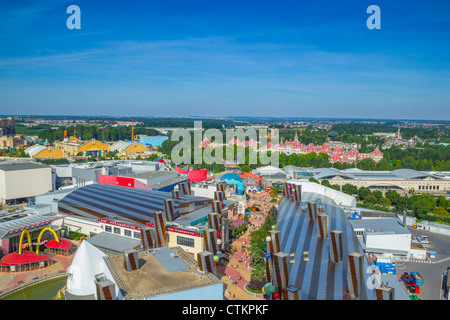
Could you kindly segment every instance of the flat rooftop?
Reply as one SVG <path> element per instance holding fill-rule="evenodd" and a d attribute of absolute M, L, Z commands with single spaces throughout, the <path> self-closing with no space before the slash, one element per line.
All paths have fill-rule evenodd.
<path fill-rule="evenodd" d="M 138 172 L 121 175 L 124 177 L 130 177 L 135 178 L 148 179 L 161 177 L 168 176 L 173 176 L 177 175 L 173 172 L 165 171 L 148 171 L 144 172 Z"/>
<path fill-rule="evenodd" d="M 45 166 L 47 165 L 40 164 L 33 162 L 9 162 L 11 163 L 0 164 L 0 170 L 7 171 L 20 170 L 37 169 L 48 168 L 52 168 L 49 166 Z"/>
<path fill-rule="evenodd" d="M 410 234 L 410 231 L 405 227 L 403 225 L 400 219 L 396 218 L 381 218 L 379 219 L 371 219 L 353 220 L 349 220 L 354 229 L 358 229 L 363 228 L 365 229 L 367 234 Z"/>
<path fill-rule="evenodd" d="M 100 247 L 105 249 L 114 251 L 121 252 L 128 249 L 133 249 L 139 247 L 141 243 L 141 240 L 117 235 L 106 232 L 102 232 L 85 240 L 97 247 Z"/>
<path fill-rule="evenodd" d="M 185 262 L 186 257 L 180 257 L 181 251 L 174 250 L 171 248 L 164 247 L 149 251 L 138 251 L 139 269 L 131 272 L 126 271 L 123 266 L 123 258 L 121 254 L 119 255 L 104 257 L 106 263 L 120 288 L 124 293 L 125 300 L 143 299 L 148 297 L 160 295 L 212 285 L 221 283 L 218 279 L 209 274 L 208 275 L 197 272 L 190 266 L 196 266 L 195 260 L 187 254 L 186 255 L 194 261 Z"/>

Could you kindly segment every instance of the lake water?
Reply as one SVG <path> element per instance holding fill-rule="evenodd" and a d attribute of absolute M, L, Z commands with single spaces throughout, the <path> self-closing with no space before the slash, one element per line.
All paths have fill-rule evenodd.
<path fill-rule="evenodd" d="M 7 296 L 0 300 L 50 300 L 55 297 L 59 290 L 65 286 L 67 282 L 67 276 L 62 278 L 52 279 L 23 289 Z"/>

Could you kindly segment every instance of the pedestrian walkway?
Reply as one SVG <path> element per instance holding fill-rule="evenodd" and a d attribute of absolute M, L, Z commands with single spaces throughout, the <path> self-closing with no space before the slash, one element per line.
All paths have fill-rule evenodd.
<path fill-rule="evenodd" d="M 411 259 L 407 261 L 410 262 L 424 263 L 428 264 L 436 264 L 436 262 L 429 260 L 421 260 Z"/>
<path fill-rule="evenodd" d="M 249 234 L 254 230 L 252 228 L 248 228 L 245 234 L 231 244 L 234 252 L 229 257 L 228 263 L 224 266 L 217 266 L 217 271 L 222 281 L 226 286 L 224 298 L 229 300 L 233 299 L 238 300 L 265 300 L 262 296 L 249 293 L 244 288 L 251 278 L 251 271 L 250 266 L 251 259 L 247 248 L 250 244 Z M 266 205 L 264 201 L 270 202 L 270 197 L 263 193 L 260 194 L 250 194 L 251 199 L 247 204 L 255 203 L 255 198 L 261 199 L 259 205 L 261 212 L 257 213 L 253 213 L 249 215 L 249 223 L 257 227 L 263 224 L 267 215 L 270 205 Z"/>

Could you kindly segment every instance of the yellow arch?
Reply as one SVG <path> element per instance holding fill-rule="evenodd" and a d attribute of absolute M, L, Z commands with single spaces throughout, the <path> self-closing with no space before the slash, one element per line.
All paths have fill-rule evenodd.
<path fill-rule="evenodd" d="M 52 232 L 56 241 L 59 242 L 61 242 L 60 241 L 56 233 L 52 228 L 48 227 L 42 229 L 38 237 L 37 242 L 38 243 L 40 243 L 41 239 L 42 236 L 45 231 L 48 230 Z M 37 246 L 36 250 L 36 254 L 39 254 L 39 246 Z"/>
<path fill-rule="evenodd" d="M 19 244 L 19 252 L 17 253 L 22 254 L 22 243 L 24 234 L 26 233 L 28 238 L 28 242 L 27 245 L 30 246 L 31 246 L 32 241 L 31 240 L 31 236 L 28 230 L 24 229 L 21 234 Z"/>

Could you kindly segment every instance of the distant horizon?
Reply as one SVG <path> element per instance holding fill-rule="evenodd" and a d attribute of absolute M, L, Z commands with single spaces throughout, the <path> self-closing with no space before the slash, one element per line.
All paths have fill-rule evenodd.
<path fill-rule="evenodd" d="M 424 119 L 390 118 L 392 119 L 374 118 L 347 118 L 325 117 L 307 117 L 293 116 L 289 117 L 279 116 L 241 116 L 237 115 L 221 116 L 194 115 L 178 116 L 165 115 L 163 116 L 117 115 L 93 115 L 73 114 L 69 115 L 59 114 L 5 114 L 0 116 L 0 118 L 11 117 L 27 117 L 31 118 L 42 117 L 68 118 L 72 117 L 77 118 L 116 118 L 137 119 L 208 119 L 212 120 L 229 119 L 233 119 L 237 118 L 259 120 L 257 119 L 291 120 L 314 120 L 347 121 L 367 121 L 390 122 L 400 121 L 407 122 L 409 121 L 414 122 L 423 122 L 446 123 L 450 124 L 450 120 Z"/>
<path fill-rule="evenodd" d="M 0 113 L 35 114 L 73 114 L 149 117 L 172 115 L 186 117 L 196 114 L 200 117 L 283 117 L 355 119 L 405 119 L 431 121 L 450 121 L 450 27 L 450 2 L 435 0 L 386 1 L 340 1 L 257 0 L 217 2 L 202 0 L 137 0 L 133 1 L 113 0 L 108 2 L 81 0 L 74 1 L 64 0 L 23 0 L 19 2 L 0 1 Z M 368 7 L 374 4 L 380 8 L 381 29 L 368 29 Z M 80 29 L 70 29 L 67 24 L 72 14 L 66 10 L 73 4 L 80 8 Z"/>

